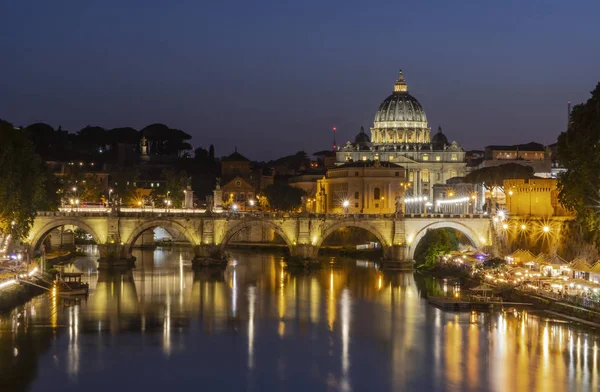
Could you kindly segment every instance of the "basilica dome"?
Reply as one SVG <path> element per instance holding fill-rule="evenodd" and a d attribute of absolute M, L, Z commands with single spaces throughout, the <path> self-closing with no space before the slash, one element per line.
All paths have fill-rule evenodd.
<path fill-rule="evenodd" d="M 381 103 L 375 115 L 374 122 L 425 122 L 427 121 L 424 109 L 418 100 L 407 92 L 402 93 L 394 92 Z"/>
<path fill-rule="evenodd" d="M 434 148 L 439 149 L 443 149 L 444 146 L 450 144 L 448 141 L 447 137 L 442 132 L 441 126 L 438 127 L 438 131 L 431 139 L 431 144 L 433 144 Z"/>
<path fill-rule="evenodd" d="M 425 112 L 421 104 L 415 97 L 408 93 L 408 88 L 401 70 L 399 76 L 395 83 L 393 93 L 386 98 L 379 106 L 374 118 L 374 125 L 371 130 L 372 138 L 372 142 L 377 144 L 384 143 L 430 143 L 430 131 Z"/>
<path fill-rule="evenodd" d="M 364 129 L 361 125 L 360 132 L 356 135 L 355 140 L 355 144 L 363 145 L 364 144 L 370 143 L 371 140 L 370 139 L 369 135 L 365 133 Z"/>

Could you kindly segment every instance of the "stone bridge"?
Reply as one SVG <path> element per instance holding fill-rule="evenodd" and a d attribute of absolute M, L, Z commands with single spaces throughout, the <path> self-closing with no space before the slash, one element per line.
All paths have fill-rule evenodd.
<path fill-rule="evenodd" d="M 384 258 L 390 260 L 412 260 L 418 243 L 429 229 L 452 228 L 464 234 L 476 249 L 488 249 L 492 244 L 492 224 L 488 217 L 477 215 L 448 215 L 430 214 L 426 215 L 348 214 L 341 215 L 254 213 L 229 213 L 213 214 L 201 213 L 163 212 L 84 211 L 39 212 L 27 240 L 32 252 L 39 251 L 44 238 L 55 228 L 65 225 L 74 225 L 90 234 L 99 246 L 101 255 L 116 251 L 120 258 L 130 258 L 135 241 L 147 230 L 162 227 L 171 232 L 178 232 L 190 242 L 197 257 L 223 252 L 230 240 L 239 232 L 257 226 L 271 228 L 285 241 L 291 254 L 311 258 L 316 257 L 319 249 L 325 239 L 336 230 L 347 227 L 356 227 L 364 229 L 371 233 L 379 240 L 384 252 Z"/>

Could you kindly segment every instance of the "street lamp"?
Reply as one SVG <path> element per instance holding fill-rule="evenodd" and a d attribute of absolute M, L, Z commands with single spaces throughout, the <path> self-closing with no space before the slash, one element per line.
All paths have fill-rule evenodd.
<path fill-rule="evenodd" d="M 232 208 L 234 211 L 234 212 L 238 210 L 238 208 L 239 208 L 237 204 L 233 204 L 232 207 Z"/>
<path fill-rule="evenodd" d="M 344 200 L 342 204 L 343 207 L 345 211 L 345 213 L 348 213 L 349 205 L 350 204 L 348 200 Z"/>
<path fill-rule="evenodd" d="M 255 207 L 255 202 L 254 200 L 250 200 L 249 203 L 251 207 L 251 213 L 253 210 L 254 205 Z"/>

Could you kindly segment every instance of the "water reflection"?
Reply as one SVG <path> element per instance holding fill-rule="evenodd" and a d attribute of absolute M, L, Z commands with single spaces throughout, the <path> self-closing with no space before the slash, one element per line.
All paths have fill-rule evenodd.
<path fill-rule="evenodd" d="M 0 316 L 0 390 L 21 389 L 28 385 L 34 390 L 48 390 L 48 385 L 61 386 L 55 390 L 84 389 L 91 391 L 109 389 L 111 377 L 118 377 L 121 387 L 154 390 L 161 388 L 182 389 L 192 380 L 201 380 L 208 389 L 233 390 L 429 390 L 477 391 L 482 390 L 599 390 L 598 335 L 527 311 L 512 309 L 494 313 L 452 313 L 433 308 L 423 299 L 423 290 L 455 291 L 454 284 L 421 279 L 405 273 L 383 273 L 369 265 L 341 260 L 311 273 L 287 269 L 278 255 L 235 252 L 237 264 L 223 271 L 191 270 L 191 253 L 184 249 L 137 251 L 137 268 L 121 273 L 96 272 L 85 258 L 74 263 L 89 274 L 90 294 L 89 299 L 65 301 L 53 295 L 38 297 L 21 308 Z M 131 371 L 133 365 L 144 372 Z"/>

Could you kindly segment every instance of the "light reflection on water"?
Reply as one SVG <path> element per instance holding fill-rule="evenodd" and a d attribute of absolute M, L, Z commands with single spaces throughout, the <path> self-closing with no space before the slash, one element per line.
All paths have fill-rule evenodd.
<path fill-rule="evenodd" d="M 76 390 L 99 391 L 108 389 L 184 390 L 199 387 L 209 390 L 338 390 L 342 391 L 429 390 L 477 391 L 598 390 L 600 366 L 598 362 L 599 337 L 591 332 L 526 311 L 510 309 L 489 314 L 445 312 L 426 304 L 421 290 L 452 291 L 453 285 L 416 280 L 412 274 L 379 272 L 367 264 L 346 260 L 310 273 L 286 270 L 279 257 L 271 254 L 234 252 L 237 267 L 221 271 L 192 271 L 188 250 L 136 250 L 137 269 L 124 273 L 89 272 L 90 294 L 88 300 L 68 301 L 48 295 L 41 296 L 11 313 L 0 316 L 0 390 Z M 83 258 L 75 264 L 86 272 L 93 263 Z"/>

